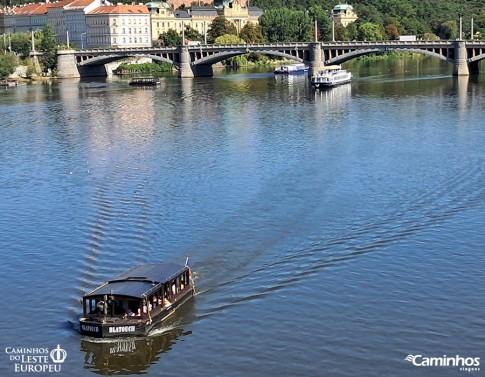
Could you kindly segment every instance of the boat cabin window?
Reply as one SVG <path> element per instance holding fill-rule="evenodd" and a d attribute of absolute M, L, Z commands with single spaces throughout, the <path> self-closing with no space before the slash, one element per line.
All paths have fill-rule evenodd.
<path fill-rule="evenodd" d="M 99 297 L 95 298 L 88 298 L 84 300 L 84 308 L 85 314 L 94 315 L 121 316 L 129 315 L 134 316 L 139 312 L 140 304 L 140 300 L 124 298 L 122 297 L 116 297 L 110 298 Z"/>

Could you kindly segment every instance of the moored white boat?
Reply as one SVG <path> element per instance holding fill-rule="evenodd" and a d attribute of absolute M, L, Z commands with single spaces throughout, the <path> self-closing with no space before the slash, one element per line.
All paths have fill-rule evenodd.
<path fill-rule="evenodd" d="M 352 73 L 346 70 L 341 69 L 341 65 L 335 65 L 322 68 L 324 69 L 319 70 L 317 74 L 311 77 L 311 84 L 317 88 L 324 87 L 331 87 L 342 84 L 350 82 L 353 78 Z"/>
<path fill-rule="evenodd" d="M 303 63 L 295 63 L 297 64 L 292 64 L 280 66 L 276 68 L 275 67 L 274 73 L 277 74 L 294 74 L 303 73 L 307 71 L 308 71 L 308 67 Z"/>

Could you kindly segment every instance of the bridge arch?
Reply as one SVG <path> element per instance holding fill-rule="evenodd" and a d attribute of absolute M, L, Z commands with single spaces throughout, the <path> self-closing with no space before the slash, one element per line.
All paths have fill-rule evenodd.
<path fill-rule="evenodd" d="M 355 50 L 342 54 L 326 60 L 324 62 L 325 65 L 340 64 L 344 63 L 353 59 L 366 55 L 383 52 L 390 51 L 396 51 L 416 53 L 422 54 L 434 57 L 438 59 L 446 61 L 453 64 L 454 60 L 441 54 L 435 53 L 435 52 L 417 48 L 411 48 L 389 47 L 383 48 L 374 48 Z"/>
<path fill-rule="evenodd" d="M 228 59 L 234 57 L 244 55 L 250 53 L 256 53 L 265 55 L 270 56 L 275 56 L 303 63 L 306 61 L 302 58 L 288 53 L 278 51 L 270 50 L 254 50 L 248 48 L 248 49 L 228 51 L 220 52 L 210 55 L 199 58 L 194 59 L 192 62 L 193 65 L 211 65 Z"/>
<path fill-rule="evenodd" d="M 93 56 L 79 62 L 78 65 L 81 66 L 97 65 L 111 63 L 120 60 L 125 60 L 131 58 L 138 58 L 142 57 L 146 58 L 150 58 L 157 61 L 164 62 L 170 64 L 175 64 L 173 60 L 165 57 L 156 55 L 148 54 L 137 54 L 123 55 L 121 56 L 117 54 L 112 54 L 114 55 Z"/>

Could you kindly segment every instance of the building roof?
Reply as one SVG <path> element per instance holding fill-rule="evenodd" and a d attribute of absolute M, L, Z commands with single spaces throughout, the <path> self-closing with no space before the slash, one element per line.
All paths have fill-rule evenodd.
<path fill-rule="evenodd" d="M 74 7 L 84 7 L 88 6 L 94 2 L 96 0 L 73 0 L 68 6 L 69 8 Z"/>
<path fill-rule="evenodd" d="M 263 15 L 264 12 L 263 9 L 260 8 L 255 6 L 250 6 L 248 9 L 248 15 L 253 16 L 259 16 Z"/>
<path fill-rule="evenodd" d="M 31 3 L 29 4 L 21 5 L 13 7 L 13 13 L 17 15 L 28 15 L 32 14 L 35 10 L 41 6 L 43 4 L 37 4 Z"/>
<path fill-rule="evenodd" d="M 191 16 L 200 17 L 217 17 L 218 15 L 217 10 L 218 9 L 213 6 L 192 6 L 189 11 Z"/>
<path fill-rule="evenodd" d="M 338 4 L 332 9 L 335 11 L 340 11 L 353 10 L 353 7 L 351 5 L 347 4 Z"/>
<path fill-rule="evenodd" d="M 144 5 L 121 5 L 119 4 L 117 5 L 101 6 L 95 9 L 88 13 L 89 15 L 104 14 L 129 14 L 127 15 L 134 14 L 144 14 L 149 15 L 148 8 Z"/>
<path fill-rule="evenodd" d="M 113 295 L 120 295 L 141 298 L 146 293 L 159 284 L 169 281 L 182 273 L 188 267 L 169 263 L 160 263 L 158 264 L 151 264 L 136 266 L 118 276 L 92 291 L 86 296 Z"/>
<path fill-rule="evenodd" d="M 62 0 L 60 1 L 54 2 L 50 3 L 50 2 L 44 4 L 49 8 L 64 8 L 64 7 L 69 5 L 74 0 Z"/>
<path fill-rule="evenodd" d="M 190 19 L 191 17 L 187 11 L 185 10 L 181 10 L 179 9 L 174 12 L 176 18 L 186 18 Z"/>

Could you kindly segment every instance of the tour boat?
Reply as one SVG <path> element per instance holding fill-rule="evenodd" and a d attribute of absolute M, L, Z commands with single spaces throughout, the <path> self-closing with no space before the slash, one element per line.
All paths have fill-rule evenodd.
<path fill-rule="evenodd" d="M 350 82 L 353 78 L 352 73 L 346 70 L 341 69 L 341 65 L 334 65 L 332 66 L 327 66 L 320 70 L 319 70 L 317 74 L 311 77 L 311 84 L 317 88 L 322 87 L 331 87 L 342 84 Z"/>
<path fill-rule="evenodd" d="M 185 265 L 166 263 L 148 264 L 136 266 L 106 282 L 89 293 L 85 294 L 82 300 L 83 308 L 83 315 L 80 319 L 80 331 L 82 335 L 100 338 L 136 336 L 147 335 L 153 327 L 165 319 L 194 294 L 195 288 L 191 275 L 191 271 L 186 261 Z"/>
<path fill-rule="evenodd" d="M 308 71 L 308 67 L 305 64 L 301 63 L 296 63 L 298 64 L 293 64 L 280 66 L 276 68 L 275 67 L 274 73 L 277 74 L 294 74 L 303 73 L 307 71 Z"/>
<path fill-rule="evenodd" d="M 134 86 L 155 86 L 160 85 L 160 80 L 159 78 L 151 77 L 135 77 L 137 78 L 132 78 L 129 83 L 129 85 Z"/>

